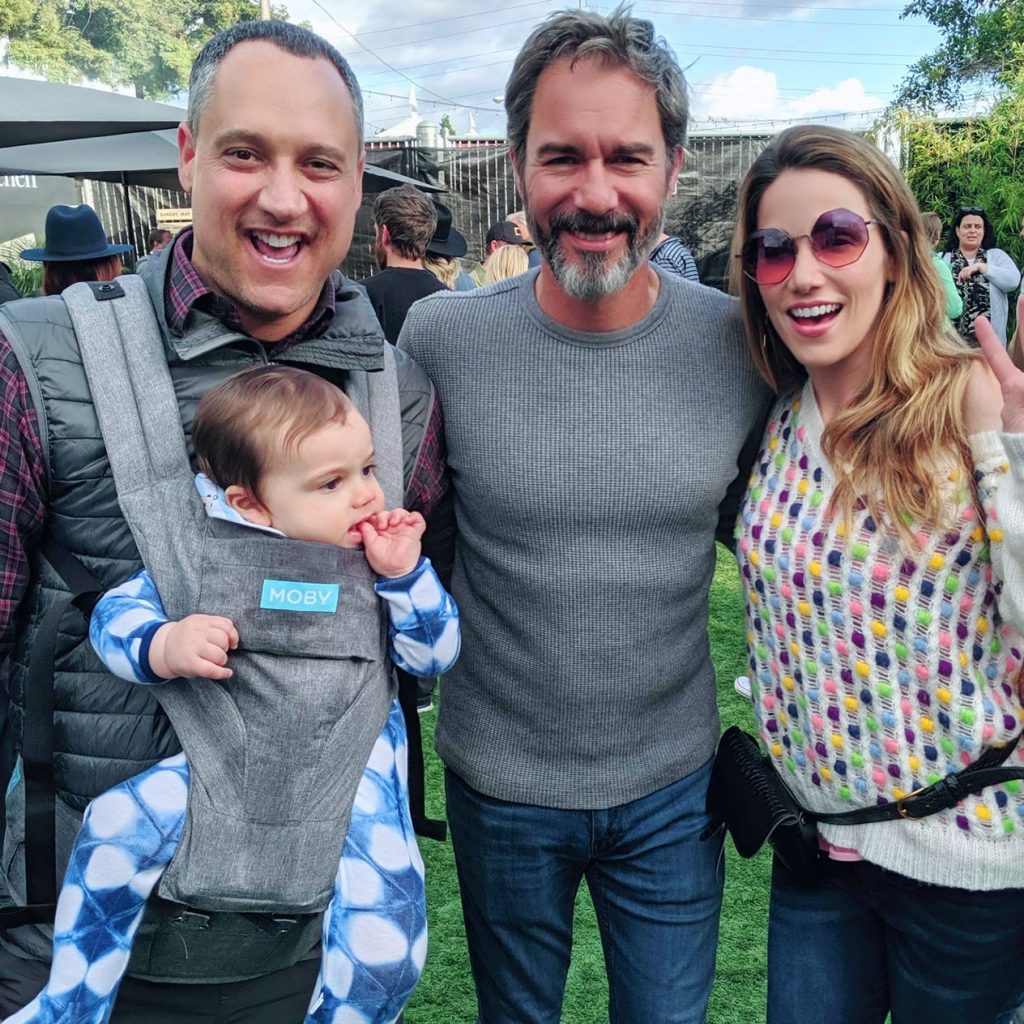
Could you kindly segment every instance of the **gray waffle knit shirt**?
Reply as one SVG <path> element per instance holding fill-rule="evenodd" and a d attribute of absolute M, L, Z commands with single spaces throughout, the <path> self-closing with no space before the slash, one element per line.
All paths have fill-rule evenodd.
<path fill-rule="evenodd" d="M 498 799 L 556 808 L 605 809 L 645 796 L 700 767 L 713 753 L 719 730 L 714 677 L 706 626 L 720 510 L 739 501 L 728 494 L 747 435 L 758 426 L 769 396 L 748 361 L 736 301 L 712 290 L 662 273 L 660 295 L 652 312 L 634 327 L 590 335 L 564 328 L 543 314 L 535 299 L 533 271 L 523 277 L 466 293 L 438 293 L 413 305 L 399 342 L 431 376 L 442 404 L 458 534 L 451 585 L 464 629 L 461 658 L 444 680 L 435 745 L 444 762 L 472 787 Z"/>

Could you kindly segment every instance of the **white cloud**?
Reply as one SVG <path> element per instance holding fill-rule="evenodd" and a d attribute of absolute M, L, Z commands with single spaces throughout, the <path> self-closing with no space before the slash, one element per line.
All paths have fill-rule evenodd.
<path fill-rule="evenodd" d="M 867 94 L 860 79 L 853 77 L 828 86 L 821 86 L 803 95 L 783 95 L 774 72 L 749 65 L 745 65 L 694 85 L 693 121 L 696 128 L 703 123 L 720 119 L 745 122 L 764 121 L 812 120 L 817 117 L 847 113 L 864 114 L 863 121 L 870 121 L 870 112 L 882 109 L 882 101 Z"/>

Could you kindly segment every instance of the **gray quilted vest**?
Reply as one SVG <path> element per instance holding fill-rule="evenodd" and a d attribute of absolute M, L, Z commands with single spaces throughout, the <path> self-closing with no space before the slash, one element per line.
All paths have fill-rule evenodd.
<path fill-rule="evenodd" d="M 323 909 L 329 901 L 358 783 L 394 696 L 384 616 L 373 588 L 375 577 L 361 552 L 277 537 L 207 517 L 194 486 L 172 383 L 145 285 L 134 277 L 119 280 L 127 297 L 102 302 L 102 289 L 79 284 L 65 292 L 116 485 L 119 505 L 171 620 L 196 612 L 224 615 L 236 622 L 240 640 L 231 680 L 177 679 L 153 689 L 186 751 L 192 773 L 183 839 L 160 884 L 161 896 L 204 910 L 300 914 Z M 385 345 L 385 372 L 353 376 L 349 396 L 371 425 L 378 453 L 377 470 L 389 506 L 401 503 L 402 479 L 399 401 L 393 354 Z"/>

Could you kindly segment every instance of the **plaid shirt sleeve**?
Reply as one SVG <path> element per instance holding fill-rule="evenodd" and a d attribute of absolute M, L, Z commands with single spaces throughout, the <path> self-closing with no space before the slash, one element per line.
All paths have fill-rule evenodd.
<path fill-rule="evenodd" d="M 443 414 L 435 395 L 428 421 L 426 425 L 417 462 L 411 474 L 406 493 L 406 503 L 409 510 L 419 512 L 429 519 L 430 513 L 444 495 L 446 488 L 445 472 L 446 468 L 446 454 L 444 444 Z"/>
<path fill-rule="evenodd" d="M 14 618 L 29 583 L 29 553 L 38 542 L 44 519 L 44 466 L 38 421 L 19 362 L 6 338 L 0 333 L 0 660 L 7 656 L 12 642 Z"/>

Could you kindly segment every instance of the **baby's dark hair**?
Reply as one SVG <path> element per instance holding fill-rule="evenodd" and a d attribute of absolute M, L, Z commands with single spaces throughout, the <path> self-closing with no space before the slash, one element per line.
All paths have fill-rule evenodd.
<path fill-rule="evenodd" d="M 314 431 L 333 422 L 343 425 L 354 406 L 341 390 L 314 373 L 290 367 L 262 364 L 231 375 L 209 390 L 198 405 L 193 423 L 192 438 L 199 470 L 221 487 L 241 486 L 260 499 L 260 480 Z"/>

